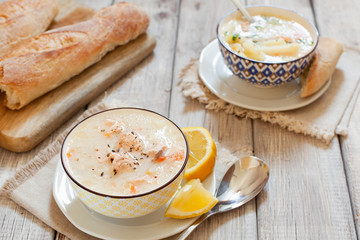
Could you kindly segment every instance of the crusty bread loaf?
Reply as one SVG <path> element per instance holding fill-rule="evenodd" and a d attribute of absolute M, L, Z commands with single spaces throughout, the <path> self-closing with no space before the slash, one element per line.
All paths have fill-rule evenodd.
<path fill-rule="evenodd" d="M 86 21 L 52 30 L 32 38 L 25 42 L 7 56 L 0 60 L 0 90 L 6 93 L 5 102 L 5 106 L 11 109 L 19 109 L 38 97 L 57 87 L 82 71 L 89 66 L 98 61 L 109 51 L 118 45 L 124 44 L 146 31 L 149 24 L 149 19 L 145 11 L 136 5 L 127 3 L 119 3 L 110 7 L 99 10 L 92 18 Z"/>
<path fill-rule="evenodd" d="M 10 52 L 25 40 L 46 30 L 56 15 L 58 11 L 56 0 L 10 0 L 12 1 L 7 1 L 0 4 L 0 57 L 2 57 Z"/>
<path fill-rule="evenodd" d="M 314 58 L 308 69 L 300 76 L 302 88 L 301 89 L 301 97 L 305 98 L 317 92 L 330 78 L 334 72 L 337 62 L 343 51 L 342 44 L 330 38 L 320 37 L 317 48 L 316 47 Z"/>

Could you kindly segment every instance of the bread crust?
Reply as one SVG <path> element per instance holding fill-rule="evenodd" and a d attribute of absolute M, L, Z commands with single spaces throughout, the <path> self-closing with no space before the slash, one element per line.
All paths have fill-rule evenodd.
<path fill-rule="evenodd" d="M 301 76 L 301 81 L 302 87 L 300 96 L 303 98 L 310 96 L 320 90 L 330 78 L 334 72 L 337 63 L 343 51 L 343 47 L 342 44 L 333 39 L 324 37 L 320 37 L 317 48 L 316 47 L 314 58 L 309 68 Z"/>
<path fill-rule="evenodd" d="M 113 49 L 118 45 L 124 44 L 145 32 L 149 24 L 149 19 L 145 11 L 136 5 L 127 3 L 120 3 L 103 9 L 98 12 L 89 20 L 49 31 L 28 40 L 4 58 L 0 60 L 0 89 L 6 93 L 5 106 L 11 109 L 19 109 L 44 94 L 57 87 L 99 60 L 109 51 Z"/>
<path fill-rule="evenodd" d="M 0 57 L 2 57 L 9 53 L 20 44 L 27 39 L 33 36 L 43 32 L 46 30 L 58 12 L 58 8 L 56 0 L 10 0 L 12 1 L 7 1 L 0 4 Z"/>

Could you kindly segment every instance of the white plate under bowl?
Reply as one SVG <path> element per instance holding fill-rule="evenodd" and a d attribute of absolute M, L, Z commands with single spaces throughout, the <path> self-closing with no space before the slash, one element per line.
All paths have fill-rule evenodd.
<path fill-rule="evenodd" d="M 63 213 L 73 225 L 82 231 L 88 234 L 102 239 L 131 240 L 135 239 L 140 240 L 161 239 L 178 233 L 182 231 L 192 224 L 197 218 L 193 218 L 181 220 L 163 217 L 169 203 L 152 213 L 141 217 L 126 219 L 111 218 L 97 213 L 86 207 L 76 195 L 59 161 L 55 175 L 53 186 L 53 195 L 57 204 Z M 203 183 L 204 187 L 214 194 L 215 192 L 215 177 L 212 173 Z"/>
<path fill-rule="evenodd" d="M 214 94 L 225 101 L 244 108 L 261 111 L 282 111 L 291 110 L 303 107 L 313 102 L 321 96 L 329 87 L 331 83 L 331 79 L 316 93 L 306 98 L 301 98 L 300 95 L 301 86 L 299 78 L 283 85 L 271 88 L 262 88 L 253 86 L 236 76 L 228 69 L 220 52 L 217 39 L 215 39 L 202 50 L 199 61 L 199 74 L 201 79 L 210 90 Z"/>

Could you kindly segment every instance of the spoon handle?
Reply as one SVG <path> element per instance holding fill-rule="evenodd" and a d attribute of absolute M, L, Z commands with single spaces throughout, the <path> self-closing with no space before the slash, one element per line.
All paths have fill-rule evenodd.
<path fill-rule="evenodd" d="M 240 2 L 239 0 L 232 0 L 232 1 L 237 7 L 247 20 L 252 23 L 253 22 L 254 22 L 253 18 L 252 17 Z"/>
<path fill-rule="evenodd" d="M 206 213 L 202 215 L 184 231 L 182 233 L 177 239 L 178 240 L 182 240 L 186 239 L 187 236 L 200 224 L 206 219 L 213 214 L 211 212 L 207 212 L 209 213 Z"/>

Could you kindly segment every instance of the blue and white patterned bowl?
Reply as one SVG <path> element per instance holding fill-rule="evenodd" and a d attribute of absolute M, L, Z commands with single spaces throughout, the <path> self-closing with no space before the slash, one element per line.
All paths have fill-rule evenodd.
<path fill-rule="evenodd" d="M 294 20 L 304 26 L 310 33 L 314 41 L 313 47 L 310 52 L 304 56 L 294 60 L 274 63 L 254 60 L 239 55 L 230 49 L 222 40 L 219 33 L 219 29 L 224 20 L 235 15 L 240 14 L 239 11 L 235 10 L 229 13 L 222 18 L 218 24 L 217 29 L 217 37 L 221 53 L 225 61 L 225 63 L 232 72 L 235 75 L 249 83 L 253 84 L 255 86 L 267 88 L 278 86 L 297 79 L 309 63 L 314 55 L 316 46 L 317 46 L 319 35 L 315 26 L 306 19 L 297 13 L 293 11 L 282 8 L 271 6 L 252 6 L 246 8 L 251 15 L 263 14 L 267 14 Z"/>

